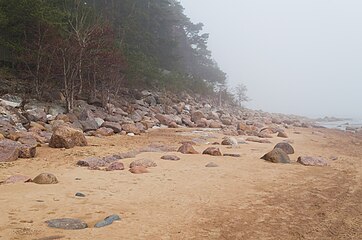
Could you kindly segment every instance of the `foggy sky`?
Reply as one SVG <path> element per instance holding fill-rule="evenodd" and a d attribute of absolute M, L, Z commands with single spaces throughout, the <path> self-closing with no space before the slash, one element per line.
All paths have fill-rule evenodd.
<path fill-rule="evenodd" d="M 213 0 L 180 0 L 187 14 L 193 22 L 204 22 L 206 32 L 210 33 L 209 47 L 220 66 L 228 75 L 230 85 L 234 86 L 241 82 L 247 86 L 249 97 L 253 100 L 246 105 L 251 108 L 272 112 L 291 113 L 314 117 L 332 116 L 343 117 L 357 117 L 362 118 L 362 0 L 225 0 L 221 1 Z"/>

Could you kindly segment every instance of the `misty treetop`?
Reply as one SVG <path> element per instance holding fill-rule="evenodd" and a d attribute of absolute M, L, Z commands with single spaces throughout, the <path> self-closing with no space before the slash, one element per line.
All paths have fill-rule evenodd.
<path fill-rule="evenodd" d="M 173 90 L 187 90 L 205 94 L 213 93 L 215 85 L 226 85 L 226 74 L 221 70 L 213 59 L 207 46 L 208 34 L 202 32 L 203 27 L 202 23 L 194 24 L 184 13 L 184 9 L 178 1 L 174 0 L 10 0 L 0 0 L 0 44 L 1 62 L 11 64 L 33 83 L 32 93 L 41 98 L 50 89 L 57 89 L 63 93 L 68 104 L 68 110 L 72 109 L 75 96 L 86 96 L 94 99 L 100 93 L 104 104 L 111 94 L 117 94 L 122 86 L 140 87 L 165 88 Z"/>

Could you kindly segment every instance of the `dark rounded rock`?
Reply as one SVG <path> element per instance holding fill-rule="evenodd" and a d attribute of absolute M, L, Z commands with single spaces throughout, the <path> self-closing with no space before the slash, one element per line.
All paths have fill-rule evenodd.
<path fill-rule="evenodd" d="M 275 149 L 280 148 L 278 149 L 282 149 L 285 153 L 290 154 L 294 154 L 295 150 L 294 152 L 294 149 L 289 143 L 285 142 L 280 142 L 282 143 L 278 143 L 274 148 Z"/>
<path fill-rule="evenodd" d="M 270 162 L 277 163 L 290 163 L 290 159 L 287 153 L 285 153 L 282 149 L 276 148 L 262 157 L 260 158 Z"/>
<path fill-rule="evenodd" d="M 87 228 L 88 226 L 86 223 L 79 219 L 63 218 L 61 219 L 55 219 L 46 221 L 46 222 L 48 225 L 48 227 L 61 229 L 68 230 L 78 230 Z"/>
<path fill-rule="evenodd" d="M 80 192 L 78 192 L 74 195 L 77 197 L 82 197 L 82 198 L 86 197 L 86 195 Z"/>

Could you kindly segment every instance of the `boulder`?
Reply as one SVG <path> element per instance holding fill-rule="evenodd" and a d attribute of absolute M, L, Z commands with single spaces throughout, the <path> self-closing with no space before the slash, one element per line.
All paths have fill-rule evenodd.
<path fill-rule="evenodd" d="M 297 162 L 303 165 L 308 166 L 327 166 L 329 165 L 328 161 L 321 157 L 303 156 L 302 156 L 298 158 Z"/>
<path fill-rule="evenodd" d="M 144 97 L 144 102 L 148 104 L 150 105 L 148 106 L 156 106 L 157 104 L 156 98 L 153 96 L 149 96 L 145 98 Z"/>
<path fill-rule="evenodd" d="M 237 127 L 238 132 L 239 130 L 245 132 L 249 130 L 250 130 L 250 126 L 247 125 L 243 123 L 239 123 L 238 122 Z"/>
<path fill-rule="evenodd" d="M 224 138 L 221 144 L 224 145 L 230 145 L 228 146 L 232 145 L 234 146 L 238 145 L 238 141 L 233 137 L 224 137 Z"/>
<path fill-rule="evenodd" d="M 276 148 L 262 157 L 260 158 L 270 162 L 275 163 L 290 163 L 290 159 L 287 153 L 285 153 L 282 149 Z"/>
<path fill-rule="evenodd" d="M 102 127 L 111 128 L 114 132 L 115 133 L 120 133 L 122 130 L 122 128 L 120 124 L 115 122 L 109 122 L 107 121 L 103 123 L 102 126 Z"/>
<path fill-rule="evenodd" d="M 122 129 L 128 133 L 133 133 L 137 135 L 139 135 L 141 132 L 139 128 L 137 128 L 135 124 L 123 124 L 122 127 Z"/>
<path fill-rule="evenodd" d="M 111 163 L 105 170 L 107 171 L 111 171 L 124 170 L 125 168 L 124 169 L 124 164 L 121 162 L 116 161 L 116 162 Z"/>
<path fill-rule="evenodd" d="M 97 130 L 99 126 L 98 125 L 98 124 L 94 118 L 90 119 L 84 120 L 83 121 L 79 121 L 82 126 L 82 128 L 84 132 L 93 131 Z"/>
<path fill-rule="evenodd" d="M 13 153 L 18 152 L 18 157 L 21 158 L 31 158 L 35 157 L 36 153 L 36 144 L 34 145 L 22 144 L 19 142 L 17 142 L 5 139 L 5 140 L 0 141 L 0 149 L 2 148 L 4 153 Z M 15 152 L 10 149 L 16 149 Z M 7 155 L 10 156 L 12 155 Z"/>
<path fill-rule="evenodd" d="M 183 144 L 178 150 L 178 152 L 180 152 L 184 154 L 200 154 L 193 148 L 192 144 L 188 143 L 183 143 Z"/>
<path fill-rule="evenodd" d="M 100 127 L 102 128 L 97 129 L 95 133 L 96 135 L 105 136 L 110 136 L 114 135 L 114 133 L 113 129 L 104 127 Z"/>
<path fill-rule="evenodd" d="M 277 136 L 283 138 L 288 138 L 288 136 L 285 132 L 281 131 L 280 131 Z"/>
<path fill-rule="evenodd" d="M 207 148 L 207 149 L 203 151 L 203 154 L 214 156 L 222 156 L 222 153 L 221 153 L 219 148 L 214 147 L 211 147 Z"/>
<path fill-rule="evenodd" d="M 186 117 L 182 117 L 182 123 L 183 123 L 188 127 L 195 127 L 196 126 L 195 123 L 192 122 L 190 118 Z"/>
<path fill-rule="evenodd" d="M 286 142 L 280 142 L 282 143 L 278 143 L 274 148 L 274 149 L 278 148 L 283 150 L 285 153 L 290 154 L 294 154 L 294 152 L 295 152 L 293 147 L 291 146 L 292 145 Z"/>
<path fill-rule="evenodd" d="M 195 122 L 193 123 L 198 123 L 202 118 L 206 118 L 206 116 L 200 111 L 196 111 L 192 113 L 191 116 L 191 121 Z"/>
<path fill-rule="evenodd" d="M 20 150 L 18 150 L 20 149 L 12 144 L 9 144 L 10 141 L 8 140 L 3 140 L 1 141 L 0 142 L 0 162 L 10 162 L 15 161 L 18 159 Z"/>
<path fill-rule="evenodd" d="M 222 124 L 229 126 L 232 125 L 232 118 L 227 116 L 222 116 L 220 120 L 221 120 Z"/>
<path fill-rule="evenodd" d="M 104 120 L 108 122 L 116 122 L 116 123 L 120 122 L 125 118 L 121 115 L 108 115 Z M 102 124 L 103 126 L 104 121 Z"/>
<path fill-rule="evenodd" d="M 82 131 L 75 129 L 65 125 L 61 125 L 55 129 L 53 133 L 49 143 L 49 147 L 54 148 L 65 148 L 67 149 L 72 148 L 76 146 L 87 146 L 87 141 Z"/>
<path fill-rule="evenodd" d="M 142 166 L 136 166 L 131 168 L 130 167 L 129 171 L 134 174 L 140 174 L 147 173 L 149 172 L 146 167 Z"/>
<path fill-rule="evenodd" d="M 58 182 L 57 178 L 53 174 L 49 173 L 44 173 L 40 174 L 31 181 L 37 184 L 57 184 Z"/>
<path fill-rule="evenodd" d="M 141 166 L 145 167 L 146 168 L 152 167 L 156 167 L 157 165 L 153 160 L 147 159 L 138 159 L 140 160 L 136 160 L 130 163 L 130 168 Z"/>
<path fill-rule="evenodd" d="M 29 121 L 31 121 L 38 122 L 36 121 L 46 122 L 47 120 L 47 115 L 43 108 L 35 108 L 34 109 L 30 109 L 25 112 L 24 114 Z"/>
<path fill-rule="evenodd" d="M 88 226 L 86 223 L 79 219 L 61 218 L 63 219 L 54 219 L 46 221 L 45 223 L 47 223 L 48 227 L 53 228 L 68 230 L 78 230 L 87 228 Z"/>
<path fill-rule="evenodd" d="M 1 183 L 5 184 L 9 184 L 20 183 L 18 182 L 24 183 L 32 181 L 30 177 L 21 175 L 15 175 L 11 176 Z"/>
<path fill-rule="evenodd" d="M 209 125 L 209 128 L 222 128 L 223 124 L 222 126 L 222 123 L 215 121 L 211 121 Z"/>
<path fill-rule="evenodd" d="M 162 156 L 161 159 L 165 160 L 174 161 L 178 161 L 181 159 L 177 156 L 173 155 L 164 155 L 166 156 Z"/>
<path fill-rule="evenodd" d="M 158 114 L 154 117 L 160 122 L 160 123 L 167 126 L 172 122 L 173 122 L 173 119 L 170 117 L 166 115 Z"/>

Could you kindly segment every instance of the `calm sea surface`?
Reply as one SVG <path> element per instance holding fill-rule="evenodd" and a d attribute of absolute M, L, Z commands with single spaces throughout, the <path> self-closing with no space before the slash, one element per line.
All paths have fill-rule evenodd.
<path fill-rule="evenodd" d="M 318 125 L 328 128 L 336 129 L 340 129 L 344 130 L 349 127 L 350 128 L 362 128 L 362 119 L 351 119 L 349 120 L 338 121 L 328 122 L 318 122 Z"/>

